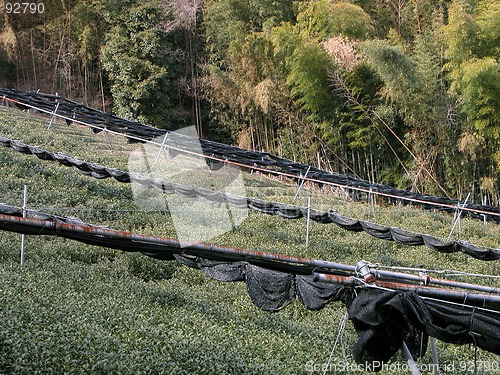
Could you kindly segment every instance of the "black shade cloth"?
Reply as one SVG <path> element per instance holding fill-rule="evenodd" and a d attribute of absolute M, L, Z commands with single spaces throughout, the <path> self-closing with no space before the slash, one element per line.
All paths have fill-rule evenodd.
<path fill-rule="evenodd" d="M 296 163 L 269 153 L 247 150 L 203 139 L 199 140 L 182 135 L 123 119 L 58 96 L 14 89 L 0 88 L 0 96 L 14 100 L 26 110 L 25 103 L 43 111 L 66 117 L 68 123 L 74 121 L 101 127 L 92 129 L 97 132 L 107 129 L 120 133 L 139 138 L 133 141 L 150 140 L 163 136 L 169 145 L 177 148 L 174 152 L 191 151 L 194 144 L 200 143 L 204 154 L 208 157 L 214 157 L 249 166 L 264 168 L 261 172 L 270 174 L 285 173 L 292 176 L 300 183 L 305 175 L 309 178 L 316 180 L 318 185 L 328 182 L 347 188 L 362 189 L 366 192 L 381 193 L 391 196 L 391 203 L 401 201 L 428 209 L 433 206 L 448 212 L 456 212 L 459 200 L 450 198 L 433 196 L 395 188 L 390 186 L 374 183 L 350 176 L 337 173 L 324 171 L 303 163 Z M 487 219 L 500 223 L 500 207 L 467 203 L 463 206 L 468 210 L 463 213 L 482 220 L 484 215 L 473 210 L 489 212 L 496 215 L 486 215 Z M 215 161 L 209 161 L 208 165 L 213 165 Z"/>
<path fill-rule="evenodd" d="M 246 270 L 246 283 L 248 292 L 253 303 L 265 311 L 278 311 L 291 303 L 295 297 L 295 281 L 294 275 L 258 267 L 253 265 L 247 265 Z"/>
<path fill-rule="evenodd" d="M 386 362 L 400 349 L 403 341 L 407 342 L 413 355 L 418 356 L 422 355 L 426 352 L 419 353 L 421 332 L 425 332 L 424 341 L 425 346 L 429 335 L 442 341 L 459 345 L 468 344 L 473 344 L 487 351 L 500 355 L 500 334 L 499 315 L 491 313 L 474 311 L 469 308 L 444 303 L 440 301 L 422 299 L 416 293 L 402 293 L 387 291 L 379 291 L 363 289 L 359 292 L 349 305 L 349 317 L 352 321 L 358 334 L 358 340 L 353 348 L 353 353 L 357 362 L 361 363 Z"/>
<path fill-rule="evenodd" d="M 135 182 L 141 185 L 154 187 L 165 194 L 178 194 L 188 198 L 197 198 L 218 204 L 225 203 L 238 208 L 247 208 L 262 213 L 279 216 L 288 219 L 298 219 L 308 216 L 308 208 L 289 205 L 281 203 L 265 201 L 253 198 L 240 197 L 225 193 L 212 191 L 159 180 L 136 174 L 131 174 L 127 172 L 78 159 L 62 153 L 58 153 L 44 150 L 36 146 L 29 146 L 19 141 L 0 136 L 0 146 L 8 147 L 25 154 L 32 154 L 45 160 L 56 161 L 65 166 L 72 167 L 79 172 L 85 175 L 100 179 L 105 178 L 112 178 L 123 183 Z M 409 232 L 398 228 L 385 227 L 371 222 L 352 219 L 333 211 L 325 212 L 310 210 L 310 219 L 316 222 L 325 224 L 333 223 L 346 230 L 357 232 L 365 232 L 376 238 L 395 241 L 408 246 L 419 246 L 424 245 L 434 250 L 447 253 L 462 252 L 480 260 L 500 260 L 500 249 L 482 248 L 463 241 L 455 241 L 445 242 L 429 235 Z"/>
<path fill-rule="evenodd" d="M 230 263 L 224 262 L 216 262 L 201 258 L 199 264 L 201 270 L 208 276 L 216 280 L 226 282 L 241 281 L 245 280 L 247 262 L 234 262 Z"/>
<path fill-rule="evenodd" d="M 296 294 L 298 299 L 304 307 L 310 310 L 320 310 L 328 303 L 334 301 L 342 301 L 346 303 L 349 293 L 347 289 L 342 286 L 331 284 L 314 282 L 314 277 L 306 275 L 296 275 L 295 280 Z"/>
<path fill-rule="evenodd" d="M 392 300 L 405 294 L 394 292 L 379 292 L 365 289 L 360 291 L 356 297 L 348 304 L 349 318 L 352 322 L 359 338 L 352 348 L 355 360 L 359 363 L 381 364 L 375 370 L 380 370 L 383 363 L 387 362 L 393 355 L 401 349 L 402 343 L 406 342 L 413 356 L 420 357 L 425 351 L 420 352 L 420 340 L 428 337 L 423 338 L 420 332 L 424 330 L 423 326 L 419 331 L 408 321 L 408 317 L 391 306 Z M 422 342 L 425 346 L 427 340 Z M 423 345 L 422 349 L 427 348 Z"/>
<path fill-rule="evenodd" d="M 388 291 L 362 287 L 349 287 L 326 284 L 314 280 L 312 267 L 302 267 L 254 257 L 231 255 L 223 262 L 224 255 L 210 251 L 211 247 L 206 245 L 181 248 L 175 240 L 164 239 L 152 242 L 145 237 L 124 232 L 124 238 L 113 237 L 110 230 L 92 231 L 92 227 L 69 223 L 66 218 L 54 217 L 39 220 L 18 218 L 16 210 L 5 207 L 4 211 L 11 210 L 12 220 L 0 218 L 0 230 L 5 230 L 38 235 L 55 235 L 94 245 L 144 253 L 164 260 L 175 259 L 187 266 L 202 270 L 207 275 L 217 280 L 228 281 L 245 281 L 252 302 L 266 311 L 277 311 L 289 305 L 296 298 L 307 308 L 317 310 L 334 301 L 341 301 L 347 305 L 350 317 L 358 334 L 358 339 L 353 348 L 354 357 L 360 363 L 378 361 L 382 363 L 390 359 L 399 349 L 403 340 L 408 344 L 413 353 L 417 353 L 422 331 L 425 339 L 430 335 L 443 341 L 459 345 L 470 344 L 500 355 L 500 311 L 492 312 L 472 306 L 451 304 L 443 300 L 425 299 L 412 292 Z M 232 261 L 233 257 L 241 260 Z"/>

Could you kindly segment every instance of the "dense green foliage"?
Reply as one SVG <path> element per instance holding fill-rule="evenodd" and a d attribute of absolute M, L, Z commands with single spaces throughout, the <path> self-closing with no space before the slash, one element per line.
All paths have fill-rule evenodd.
<path fill-rule="evenodd" d="M 164 59 L 161 49 L 166 47 L 162 45 L 160 31 L 155 27 L 160 21 L 159 9 L 151 4 L 137 5 L 124 4 L 117 9 L 110 12 L 106 19 L 111 28 L 102 51 L 103 65 L 112 82 L 110 89 L 113 96 L 115 110 L 118 115 L 125 118 L 134 119 L 146 123 L 160 124 L 164 121 L 170 107 L 168 91 L 172 89 L 169 85 L 167 67 L 174 64 Z"/>
<path fill-rule="evenodd" d="M 473 201 L 498 205 L 500 164 L 499 5 L 495 0 L 308 0 L 304 1 L 216 0 L 46 1 L 46 14 L 18 16 L 5 14 L 0 20 L 0 82 L 20 87 L 55 92 L 109 109 L 122 116 L 158 126 L 173 129 L 194 124 L 203 136 L 255 149 L 261 149 L 374 181 L 434 194 L 464 197 L 471 191 Z"/>
<path fill-rule="evenodd" d="M 19 234 L 0 232 L 0 373 L 5 374 L 157 374 L 306 374 L 310 368 L 320 369 L 328 359 L 345 306 L 334 302 L 320 311 L 307 311 L 297 302 L 277 313 L 265 313 L 253 305 L 243 283 L 222 283 L 207 278 L 202 272 L 169 262 L 157 261 L 138 254 L 129 254 L 51 237 L 26 236 L 25 270 L 19 268 Z M 58 214 L 77 216 L 88 222 L 134 232 L 172 237 L 175 232 L 168 212 L 144 212 L 134 204 L 131 187 L 112 180 L 96 180 L 54 163 L 2 148 L 0 152 L 0 202 L 21 206 L 23 184 L 29 184 L 28 207 Z M 335 226 L 312 223 L 309 247 L 305 248 L 305 220 L 289 220 L 252 212 L 240 227 L 212 240 L 216 244 L 317 258 L 352 264 L 360 259 L 391 265 L 435 267 L 499 275 L 499 262 L 480 262 L 464 254 L 441 254 L 423 247 L 411 248 L 373 238 L 365 234 L 348 232 Z M 88 129 L 59 123 L 46 130 L 48 120 L 0 106 L 0 134 L 51 150 L 65 152 L 77 157 L 112 167 L 126 168 L 129 154 L 136 146 L 128 145 L 122 137 L 112 137 L 112 150 L 103 134 L 94 134 Z M 306 186 L 298 201 L 303 201 L 303 193 L 312 196 L 312 206 L 322 210 L 335 209 L 346 215 L 443 237 L 448 237 L 453 217 L 449 215 L 403 207 L 377 207 L 374 213 L 369 205 L 338 199 L 324 191 L 311 190 Z M 291 203 L 297 188 L 258 176 L 245 176 L 247 195 Z M 484 246 L 498 247 L 499 226 L 466 219 L 462 223 L 462 238 Z M 449 345 L 439 342 L 438 355 L 442 365 L 474 360 L 473 348 Z M 333 364 L 354 363 L 349 353 L 356 336 L 350 323 L 333 357 Z M 479 349 L 477 360 L 489 363 L 498 359 Z M 402 365 L 404 361 L 398 354 L 390 363 Z M 498 287 L 496 280 L 480 280 L 485 284 Z M 432 361 L 428 353 L 421 362 L 428 364 Z M 360 374 L 357 370 L 343 374 Z M 478 374 L 489 374 L 479 369 Z"/>

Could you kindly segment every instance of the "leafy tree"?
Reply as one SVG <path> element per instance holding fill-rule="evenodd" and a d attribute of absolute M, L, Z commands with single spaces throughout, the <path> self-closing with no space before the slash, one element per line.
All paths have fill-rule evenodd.
<path fill-rule="evenodd" d="M 206 94 L 210 103 L 215 127 L 225 126 L 242 146 L 275 150 L 276 120 L 276 103 L 281 101 L 280 88 L 283 81 L 283 71 L 277 63 L 269 37 L 274 25 L 293 16 L 292 3 L 285 1 L 264 2 L 252 0 L 216 0 L 206 3 L 203 14 L 206 49 L 210 62 L 205 66 L 206 75 L 205 82 Z"/>
<path fill-rule="evenodd" d="M 449 61 L 447 65 L 451 82 L 451 91 L 456 97 L 462 111 L 466 117 L 466 123 L 471 126 L 482 135 L 486 135 L 496 139 L 500 139 L 500 131 L 497 126 L 500 121 L 500 66 L 498 60 L 499 52 L 500 32 L 497 27 L 500 20 L 500 5 L 496 2 L 483 1 L 475 10 L 472 3 L 459 1 L 455 1 L 450 8 L 449 24 L 446 28 L 446 41 L 447 45 L 446 56 Z"/>
<path fill-rule="evenodd" d="M 469 190 L 478 187 L 477 181 L 495 181 L 494 184 L 481 184 L 482 188 L 488 185 L 487 192 L 494 195 L 500 188 L 498 176 L 500 169 L 500 130 L 498 125 L 500 121 L 500 66 L 498 62 L 500 34 L 498 27 L 500 20 L 500 6 L 497 1 L 483 0 L 475 2 L 466 0 L 455 1 L 450 5 L 449 14 L 449 23 L 444 29 L 445 50 L 447 77 L 450 82 L 450 92 L 454 99 L 460 113 L 459 119 L 462 124 L 462 132 L 458 148 L 463 155 L 464 161 L 462 167 L 469 171 Z"/>
<path fill-rule="evenodd" d="M 295 98 L 300 109 L 311 115 L 311 119 L 320 121 L 328 116 L 329 109 L 332 102 L 332 90 L 329 83 L 329 71 L 333 69 L 333 62 L 328 57 L 326 52 L 320 45 L 316 44 L 312 41 L 306 39 L 303 45 L 295 49 L 290 66 L 290 70 L 286 81 L 291 89 L 291 95 Z"/>
<path fill-rule="evenodd" d="M 447 113 L 448 99 L 440 80 L 441 68 L 438 56 L 439 50 L 435 44 L 432 32 L 426 32 L 417 38 L 413 53 L 408 55 L 401 46 L 391 46 L 385 41 L 372 41 L 364 43 L 363 48 L 365 59 L 376 72 L 384 83 L 383 94 L 395 107 L 407 126 L 405 133 L 405 144 L 414 166 L 413 187 L 434 185 L 444 192 L 440 185 L 444 178 L 444 171 L 436 170 L 442 165 L 443 152 L 450 139 L 450 131 L 447 120 Z"/>
<path fill-rule="evenodd" d="M 85 103 L 89 103 L 92 99 L 100 96 L 102 105 L 104 110 L 105 95 L 101 59 L 101 45 L 103 41 L 105 29 L 104 19 L 94 6 L 93 2 L 78 2 L 72 12 L 78 16 L 73 17 L 71 26 L 72 32 L 75 37 L 71 44 L 71 51 L 78 61 L 76 70 L 79 74 L 79 78 L 74 84 L 77 91 L 79 91 L 82 98 Z"/>
<path fill-rule="evenodd" d="M 461 108 L 468 116 L 467 120 L 471 123 L 477 131 L 493 140 L 500 140 L 500 99 L 500 65 L 498 61 L 490 56 L 482 59 L 472 59 L 462 64 L 461 67 L 463 71 L 460 81 L 460 86 L 461 95 L 459 101 Z"/>
<path fill-rule="evenodd" d="M 111 91 L 113 98 L 115 112 L 120 116 L 163 127 L 172 126 L 169 111 L 172 107 L 170 92 L 171 88 L 167 67 L 169 62 L 164 38 L 157 26 L 162 19 L 158 5 L 154 0 L 144 3 L 136 4 L 120 7 L 112 1 L 109 5 L 107 16 L 113 18 L 107 20 L 112 26 L 106 34 L 106 40 L 102 50 L 102 62 L 111 83 Z"/>
<path fill-rule="evenodd" d="M 294 18 L 293 3 L 288 0 L 263 1 L 257 0 L 211 0 L 206 3 L 203 11 L 204 29 L 206 42 L 207 52 L 213 62 L 220 64 L 228 63 L 230 59 L 231 48 L 239 46 L 248 34 L 252 32 L 269 31 L 273 26 L 277 26 L 283 21 L 289 21 Z"/>
<path fill-rule="evenodd" d="M 332 0 L 319 0 L 321 1 L 313 2 L 298 15 L 298 23 L 304 27 L 310 35 L 315 36 L 323 40 L 341 34 L 350 38 L 357 39 L 364 39 L 372 35 L 374 31 L 371 18 L 361 7 L 348 2 Z"/>

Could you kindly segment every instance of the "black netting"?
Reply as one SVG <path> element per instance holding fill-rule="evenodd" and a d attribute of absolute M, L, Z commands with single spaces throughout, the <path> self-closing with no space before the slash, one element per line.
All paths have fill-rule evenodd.
<path fill-rule="evenodd" d="M 294 275 L 282 272 L 266 269 L 249 264 L 247 264 L 246 271 L 246 283 L 248 292 L 253 303 L 265 311 L 277 311 L 288 305 L 293 301 L 295 296 L 294 279 Z"/>
<path fill-rule="evenodd" d="M 227 262 L 211 261 L 206 259 L 202 259 L 199 263 L 201 270 L 208 276 L 216 280 L 221 281 L 227 282 L 240 281 L 244 281 L 246 272 L 247 263 L 243 261 L 241 262 Z"/>
<path fill-rule="evenodd" d="M 405 293 L 390 291 L 382 291 L 362 289 L 348 306 L 349 314 L 359 338 L 353 347 L 353 355 L 358 363 L 382 363 L 388 361 L 401 347 L 404 340 L 413 354 L 417 357 L 424 354 L 427 347 L 427 338 L 431 336 L 443 341 L 459 345 L 472 344 L 496 354 L 500 354 L 500 334 L 499 315 L 468 307 L 449 304 L 443 301 L 425 300 L 414 293 Z"/>
<path fill-rule="evenodd" d="M 353 323 L 358 335 L 358 339 L 352 349 L 355 360 L 359 363 L 365 363 L 386 362 L 400 349 L 405 336 L 405 331 L 407 324 L 403 316 L 386 306 L 387 301 L 394 297 L 397 293 L 376 293 L 366 290 L 361 290 L 349 307 L 349 318 Z"/>
<path fill-rule="evenodd" d="M 412 324 L 423 329 L 431 336 L 443 341 L 459 345 L 468 344 L 474 344 L 481 348 L 496 354 L 500 355 L 500 332 L 499 313 L 489 313 L 485 311 L 458 305 L 452 305 L 435 300 L 422 300 L 416 293 L 407 293 L 404 299 L 406 305 L 404 310 Z"/>
<path fill-rule="evenodd" d="M 46 160 L 56 161 L 65 166 L 72 167 L 79 172 L 85 175 L 100 179 L 105 178 L 113 178 L 120 182 L 128 183 L 132 181 L 144 186 L 151 186 L 166 194 L 177 194 L 190 198 L 198 198 L 216 204 L 221 204 L 225 202 L 235 207 L 242 208 L 248 208 L 255 211 L 271 215 L 275 215 L 289 219 L 297 219 L 307 216 L 307 208 L 294 206 L 286 204 L 243 197 L 237 197 L 233 195 L 162 181 L 112 168 L 108 168 L 101 165 L 74 158 L 65 154 L 45 151 L 35 146 L 28 146 L 21 142 L 0 136 L 0 146 L 9 147 L 26 154 L 32 154 Z M 319 212 L 315 210 L 310 210 L 310 219 L 323 224 L 333 223 L 346 230 L 357 232 L 363 231 L 378 239 L 391 240 L 409 246 L 418 246 L 425 245 L 431 249 L 447 253 L 460 251 L 480 260 L 500 260 L 500 249 L 482 248 L 463 241 L 455 241 L 445 242 L 429 235 L 409 232 L 398 228 L 386 227 L 366 221 L 352 219 L 335 212 Z"/>
<path fill-rule="evenodd" d="M 295 279 L 295 283 L 297 299 L 301 302 L 304 307 L 311 310 L 318 310 L 323 308 L 329 302 L 341 300 L 345 301 L 347 297 L 345 288 L 339 285 L 315 282 L 314 281 L 314 276 L 296 275 Z"/>
<path fill-rule="evenodd" d="M 174 254 L 174 258 L 181 264 L 191 268 L 199 269 L 199 261 L 198 263 L 199 258 L 198 257 L 182 255 L 180 254 Z"/>
<path fill-rule="evenodd" d="M 391 228 L 392 237 L 396 242 L 410 246 L 419 246 L 424 244 L 424 242 L 421 236 L 421 235 L 413 233 L 397 228 Z"/>
<path fill-rule="evenodd" d="M 390 200 L 394 202 L 403 201 L 410 204 L 419 205 L 426 209 L 438 206 L 440 210 L 455 213 L 459 202 L 456 198 L 438 197 L 400 189 L 385 185 L 373 183 L 350 176 L 332 172 L 328 172 L 303 163 L 298 163 L 268 153 L 242 149 L 237 147 L 202 139 L 193 139 L 182 135 L 123 119 L 58 96 L 33 92 L 27 92 L 14 89 L 0 88 L 0 95 L 11 100 L 17 101 L 16 105 L 26 109 L 25 104 L 33 106 L 48 113 L 53 113 L 67 118 L 66 122 L 76 121 L 93 126 L 99 126 L 101 129 L 93 128 L 94 132 L 99 132 L 105 129 L 139 138 L 133 141 L 149 140 L 164 136 L 168 137 L 169 144 L 179 149 L 192 150 L 193 143 L 199 141 L 205 155 L 209 155 L 248 166 L 261 167 L 261 172 L 270 174 L 285 173 L 293 175 L 300 184 L 304 175 L 317 181 L 320 186 L 327 182 L 354 189 L 361 189 L 366 192 L 371 191 L 375 194 L 379 193 L 391 196 Z M 484 215 L 475 210 L 485 211 L 487 219 L 500 223 L 500 207 L 468 203 L 464 205 L 464 214 L 483 220 Z M 210 160 L 209 165 L 215 164 Z"/>
<path fill-rule="evenodd" d="M 390 228 L 384 227 L 384 226 L 373 223 L 367 221 L 363 221 L 362 220 L 361 225 L 364 231 L 370 235 L 376 238 L 387 240 L 392 240 L 392 234 Z"/>

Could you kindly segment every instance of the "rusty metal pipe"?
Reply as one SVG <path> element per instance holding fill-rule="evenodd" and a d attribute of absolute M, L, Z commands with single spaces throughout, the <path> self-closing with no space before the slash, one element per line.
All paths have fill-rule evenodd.
<path fill-rule="evenodd" d="M 500 289 L 492 287 L 478 285 L 451 280 L 432 278 L 428 276 L 420 276 L 388 271 L 381 271 L 377 270 L 376 272 L 380 275 L 380 279 L 386 280 L 397 279 L 401 279 L 401 275 L 405 275 L 406 280 L 420 283 L 423 285 L 427 285 L 431 284 L 450 287 L 460 288 L 470 290 L 478 291 L 488 293 L 496 294 L 500 295 Z"/>
<path fill-rule="evenodd" d="M 334 270 L 357 274 L 357 267 L 333 262 L 258 251 L 232 248 L 214 245 L 187 242 L 155 236 L 138 234 L 100 227 L 72 224 L 0 214 L 0 222 L 23 226 L 27 228 L 38 228 L 37 234 L 55 235 L 61 237 L 72 238 L 71 233 L 80 233 L 90 237 L 94 240 L 105 239 L 112 239 L 132 241 L 140 246 L 140 243 L 158 245 L 164 248 L 165 253 L 174 254 L 180 254 L 184 253 L 196 255 L 196 251 L 202 251 L 207 254 L 214 253 L 226 256 L 228 261 L 254 259 L 267 260 L 315 267 L 319 269 Z M 382 279 L 395 280 L 404 280 L 420 282 L 424 280 L 422 276 L 418 276 L 388 271 L 377 271 L 379 279 L 376 284 L 384 283 L 398 285 L 405 285 Z M 499 289 L 447 280 L 431 279 L 433 284 L 461 288 L 478 291 L 500 294 Z M 340 276 L 325 274 L 326 279 Z M 467 293 L 463 292 L 460 296 L 464 297 Z M 352 281 L 349 281 L 346 285 L 352 285 Z M 406 285 L 410 288 L 415 288 L 415 286 Z M 14 230 L 23 233 L 20 229 Z M 422 290 L 428 290 L 421 286 Z M 500 301 L 500 296 L 496 298 Z"/>
<path fill-rule="evenodd" d="M 258 251 L 232 248 L 221 246 L 198 243 L 193 243 L 155 236 L 138 234 L 100 227 L 88 226 L 56 222 L 30 218 L 25 218 L 14 216 L 0 214 L 0 222 L 15 224 L 33 228 L 40 228 L 40 234 L 54 235 L 66 237 L 65 232 L 71 232 L 84 234 L 98 237 L 120 239 L 139 242 L 162 245 L 166 247 L 166 252 L 172 252 L 172 248 L 175 248 L 177 253 L 189 253 L 193 250 L 201 250 L 208 252 L 231 255 L 242 260 L 249 258 L 278 261 L 311 266 L 319 268 L 333 269 L 348 272 L 355 273 L 357 267 L 338 263 L 308 258 L 304 258 Z"/>
<path fill-rule="evenodd" d="M 357 278 L 350 276 L 340 276 L 320 273 L 316 273 L 314 280 L 322 282 L 350 286 L 356 285 L 371 288 L 383 288 L 408 292 L 415 292 L 420 296 L 446 300 L 453 302 L 459 302 L 468 305 L 472 304 L 478 306 L 492 308 L 500 312 L 500 296 L 484 294 L 469 293 L 464 291 L 459 291 L 433 287 L 378 280 L 371 284 L 364 283 Z"/>

